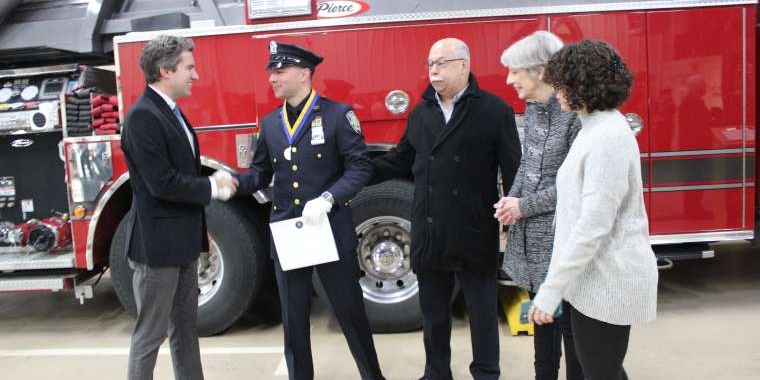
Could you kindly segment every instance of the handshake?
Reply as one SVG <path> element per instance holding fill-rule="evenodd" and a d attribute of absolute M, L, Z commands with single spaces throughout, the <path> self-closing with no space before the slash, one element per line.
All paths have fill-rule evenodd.
<path fill-rule="evenodd" d="M 332 195 L 328 192 L 324 192 L 322 195 L 311 200 L 306 203 L 303 210 L 302 215 L 304 223 L 314 225 L 320 223 L 327 215 L 331 211 L 334 201 Z M 216 186 L 212 186 L 212 198 L 215 199 L 225 201 L 231 198 L 237 191 L 239 183 L 237 179 L 228 172 L 223 170 L 219 170 L 207 178 Z"/>
<path fill-rule="evenodd" d="M 222 170 L 218 170 L 208 179 L 215 184 L 216 193 L 212 192 L 212 198 L 225 201 L 232 197 L 237 192 L 238 182 L 229 172 Z"/>

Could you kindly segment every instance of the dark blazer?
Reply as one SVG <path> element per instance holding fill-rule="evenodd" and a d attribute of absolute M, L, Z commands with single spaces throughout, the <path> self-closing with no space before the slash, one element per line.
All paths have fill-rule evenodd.
<path fill-rule="evenodd" d="M 181 266 L 196 260 L 200 252 L 209 249 L 205 225 L 204 206 L 211 202 L 211 187 L 209 179 L 201 173 L 198 141 L 189 122 L 185 119 L 193 138 L 196 155 L 194 156 L 183 127 L 164 99 L 148 86 L 143 94 L 132 107 L 126 117 L 120 143 L 128 165 L 133 196 L 127 250 L 128 257 L 134 261 L 153 266 Z"/>
<path fill-rule="evenodd" d="M 447 124 L 431 86 L 424 92 L 422 102 L 415 107 L 409 116 L 407 128 L 399 144 L 389 152 L 373 159 L 374 169 L 373 182 L 396 178 L 414 178 L 414 196 L 412 208 L 411 246 L 412 266 L 415 270 L 496 270 L 498 263 L 498 222 L 494 217 L 493 204 L 500 198 L 497 189 L 497 173 L 501 168 L 504 194 L 511 186 L 520 162 L 521 149 L 512 108 L 499 98 L 479 89 L 475 76 L 471 74 L 468 87 L 455 105 L 451 120 Z"/>
<path fill-rule="evenodd" d="M 271 222 L 302 216 L 305 203 L 319 196 L 323 191 L 328 191 L 333 195 L 335 203 L 328 215 L 340 256 L 349 255 L 354 261 L 357 239 L 347 201 L 363 188 L 371 176 L 372 168 L 367 149 L 361 132 L 353 128 L 346 114 L 353 113 L 351 106 L 320 97 L 303 127 L 298 133 L 292 145 L 295 149 L 288 161 L 283 154 L 289 145 L 282 123 L 282 106 L 264 117 L 250 168 L 245 174 L 238 176 L 239 182 L 238 194 L 250 194 L 268 185 L 274 176 Z M 312 144 L 312 129 L 315 124 L 322 124 L 324 137 L 324 144 Z M 275 248 L 272 244 L 272 254 L 276 257 Z M 314 123 L 317 118 L 321 119 L 321 123 Z"/>

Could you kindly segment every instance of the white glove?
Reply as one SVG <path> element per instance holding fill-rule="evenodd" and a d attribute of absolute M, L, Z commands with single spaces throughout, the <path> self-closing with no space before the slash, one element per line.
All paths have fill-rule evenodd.
<path fill-rule="evenodd" d="M 231 176 L 231 174 L 225 170 L 217 170 L 217 171 L 213 173 L 213 177 L 218 180 L 230 178 Z"/>
<path fill-rule="evenodd" d="M 309 224 L 314 225 L 318 223 L 322 217 L 326 217 L 328 212 L 332 209 L 332 205 L 329 201 L 322 197 L 318 197 L 311 200 L 306 203 L 303 210 L 302 216 L 305 224 Z"/>
<path fill-rule="evenodd" d="M 222 201 L 226 201 L 231 198 L 232 194 L 233 195 L 232 191 L 229 187 L 223 186 L 221 186 L 217 188 L 217 192 L 215 198 Z"/>
<path fill-rule="evenodd" d="M 236 186 L 236 182 L 229 172 L 222 170 L 218 170 L 211 175 L 211 179 L 216 186 L 216 192 L 212 194 L 212 198 L 220 200 L 225 201 L 231 198 L 237 190 L 232 186 Z"/>

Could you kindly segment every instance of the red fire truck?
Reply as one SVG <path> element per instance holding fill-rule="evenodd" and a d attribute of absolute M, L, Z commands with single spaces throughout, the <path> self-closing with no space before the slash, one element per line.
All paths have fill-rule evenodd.
<path fill-rule="evenodd" d="M 666 260 L 711 257 L 710 242 L 753 239 L 756 226 L 755 154 L 756 136 L 756 1 L 574 1 L 540 0 L 532 2 L 505 0 L 448 1 L 246 0 L 244 24 L 131 33 L 113 38 L 113 48 L 120 114 L 124 115 L 146 86 L 137 61 L 145 42 L 162 32 L 191 37 L 197 47 L 194 53 L 200 76 L 191 97 L 179 101 L 182 109 L 195 126 L 200 140 L 203 166 L 207 173 L 220 169 L 242 172 L 248 168 L 260 119 L 280 104 L 271 91 L 265 67 L 270 40 L 301 44 L 327 57 L 315 77 L 315 88 L 323 95 L 354 106 L 372 154 L 383 154 L 397 142 L 406 127 L 406 118 L 428 83 L 425 62 L 430 45 L 442 37 L 455 36 L 471 47 L 472 69 L 484 89 L 500 95 L 521 114 L 525 106 L 505 83 L 506 71 L 498 61 L 503 48 L 537 30 L 550 30 L 567 42 L 588 38 L 603 39 L 617 48 L 636 76 L 633 93 L 621 110 L 627 115 L 639 143 L 651 241 L 659 257 Z M 80 299 L 92 291 L 83 281 L 109 267 L 114 288 L 125 309 L 134 312 L 130 269 L 113 254 L 124 247 L 125 219 L 131 201 L 130 181 L 117 136 L 64 137 L 60 154 L 66 176 L 63 211 L 70 214 L 71 247 L 37 254 L 37 262 L 16 252 L 14 266 L 6 265 L 0 250 L 0 291 L 73 289 Z M 202 335 L 216 334 L 228 328 L 266 292 L 272 291 L 267 222 L 269 199 L 266 191 L 229 202 L 213 202 L 207 209 L 211 249 L 201 255 L 199 321 Z M 402 181 L 392 181 L 365 188 L 351 203 L 359 244 L 357 252 L 366 307 L 375 331 L 403 331 L 420 327 L 416 277 L 409 267 L 411 184 Z M 12 184 L 0 187 L 0 197 L 13 191 L 17 203 L 24 199 L 19 175 L 5 174 L 6 159 L 4 155 L 0 175 Z M 95 181 L 85 168 L 95 161 L 108 176 Z M 62 177 L 50 182 L 51 189 L 64 183 Z M 46 261 L 57 263 L 51 268 L 44 266 Z"/>

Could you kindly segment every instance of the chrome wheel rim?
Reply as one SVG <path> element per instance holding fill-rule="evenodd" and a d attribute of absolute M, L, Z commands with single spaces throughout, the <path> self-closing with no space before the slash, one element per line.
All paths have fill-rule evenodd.
<path fill-rule="evenodd" d="M 418 287 L 417 278 L 411 268 L 410 252 L 411 246 L 410 228 L 411 224 L 407 219 L 391 216 L 381 216 L 366 220 L 356 228 L 359 244 L 357 248 L 357 256 L 361 272 L 359 282 L 366 299 L 376 303 L 392 304 L 402 302 L 412 297 L 418 293 Z"/>
<path fill-rule="evenodd" d="M 198 267 L 199 306 L 203 305 L 213 298 L 220 288 L 224 278 L 224 263 L 220 248 L 213 239 L 209 236 L 209 252 L 202 252 L 199 258 Z"/>

